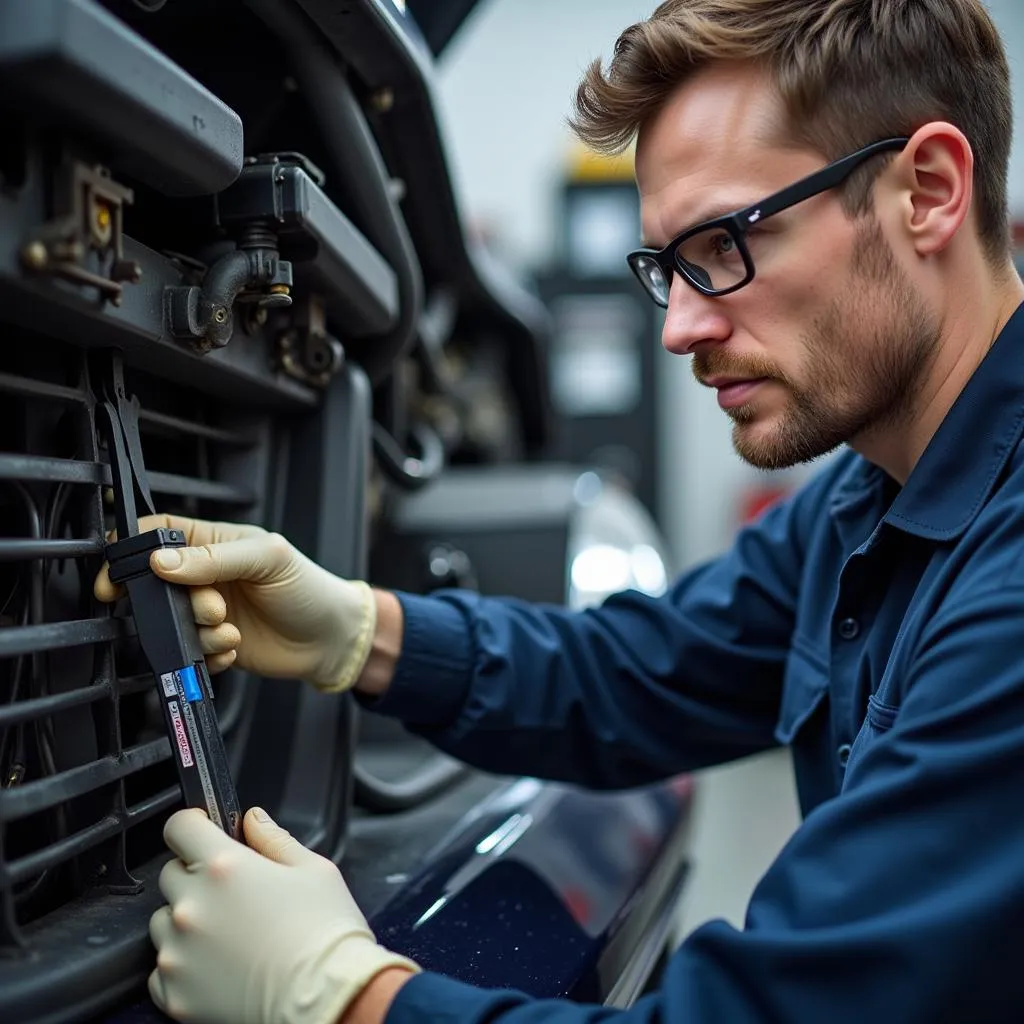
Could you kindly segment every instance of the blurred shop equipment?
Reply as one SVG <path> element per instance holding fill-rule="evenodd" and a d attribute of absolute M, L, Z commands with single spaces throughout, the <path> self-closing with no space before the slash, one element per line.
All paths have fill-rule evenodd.
<path fill-rule="evenodd" d="M 560 194 L 560 246 L 553 264 L 537 275 L 538 291 L 550 311 L 553 325 L 548 361 L 552 414 L 551 458 L 594 468 L 633 492 L 656 520 L 658 515 L 658 402 L 655 366 L 662 314 L 646 297 L 625 264 L 624 254 L 636 245 L 639 229 L 639 199 L 633 178 L 631 154 L 612 159 L 578 148 L 572 154 Z"/>

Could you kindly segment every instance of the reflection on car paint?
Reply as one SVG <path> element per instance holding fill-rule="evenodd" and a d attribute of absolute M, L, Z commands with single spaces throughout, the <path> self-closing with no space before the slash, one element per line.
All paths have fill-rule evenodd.
<path fill-rule="evenodd" d="M 516 988 L 540 997 L 568 996 L 591 968 L 625 916 L 682 817 L 680 813 L 692 793 L 688 779 L 628 793 L 599 794 L 523 780 L 480 808 L 426 862 L 422 870 L 369 922 L 382 943 L 417 960 L 424 967 L 473 983 Z"/>

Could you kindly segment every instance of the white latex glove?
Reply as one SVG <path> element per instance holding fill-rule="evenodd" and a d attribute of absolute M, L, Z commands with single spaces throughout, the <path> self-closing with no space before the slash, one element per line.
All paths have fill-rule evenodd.
<path fill-rule="evenodd" d="M 368 983 L 385 969 L 399 967 L 417 973 L 418 965 L 378 945 L 335 864 L 304 847 L 256 807 L 243 820 L 248 848 L 227 836 L 198 809 L 179 811 L 168 820 L 163 836 L 177 857 L 162 869 L 158 886 L 170 904 L 153 913 L 149 931 L 157 951 L 157 967 L 149 977 L 149 991 L 156 1004 L 173 1018 L 215 1024 L 335 1024 Z"/>
<path fill-rule="evenodd" d="M 322 691 L 337 692 L 350 688 L 360 676 L 368 658 L 376 627 L 376 603 L 366 582 L 341 580 L 302 554 L 284 538 L 255 526 L 205 521 L 165 515 L 144 516 L 139 522 L 140 532 L 165 527 L 183 532 L 188 548 L 155 552 L 150 566 L 161 578 L 192 587 L 191 602 L 210 674 L 224 670 L 236 660 L 241 667 L 271 677 L 304 679 Z M 111 583 L 105 564 L 93 585 L 97 599 L 112 602 L 122 591 Z M 173 567 L 161 560 L 181 554 L 181 566 Z"/>

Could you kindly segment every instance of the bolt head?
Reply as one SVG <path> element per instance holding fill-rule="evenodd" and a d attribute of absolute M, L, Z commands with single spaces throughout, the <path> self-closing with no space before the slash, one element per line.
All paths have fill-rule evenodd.
<path fill-rule="evenodd" d="M 48 261 L 48 252 L 45 245 L 39 241 L 33 241 L 24 246 L 21 253 L 23 262 L 32 269 L 39 270 L 45 267 Z"/>
<path fill-rule="evenodd" d="M 387 113 L 393 108 L 395 99 L 394 93 L 391 88 L 383 87 L 371 95 L 371 103 L 374 110 L 379 113 Z"/>
<path fill-rule="evenodd" d="M 106 246 L 112 238 L 113 216 L 109 206 L 104 202 L 95 201 L 92 210 L 92 233 L 96 243 Z"/>

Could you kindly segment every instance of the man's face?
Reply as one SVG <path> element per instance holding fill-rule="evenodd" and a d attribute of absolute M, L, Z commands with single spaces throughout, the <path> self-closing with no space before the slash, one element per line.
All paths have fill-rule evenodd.
<path fill-rule="evenodd" d="M 748 463 L 770 470 L 813 459 L 841 445 L 897 430 L 911 411 L 917 386 L 937 349 L 941 326 L 898 262 L 872 212 L 853 221 L 843 212 L 837 191 L 829 191 L 755 225 L 746 238 L 756 269 L 753 281 L 735 293 L 714 298 L 701 295 L 677 275 L 673 281 L 662 341 L 668 352 L 693 355 L 693 372 L 699 381 L 718 390 L 719 404 L 733 420 L 735 449 Z M 782 118 L 780 102 L 754 70 L 716 68 L 696 76 L 678 91 L 639 136 L 636 161 L 645 245 L 660 247 L 688 227 L 755 202 L 825 165 L 825 158 L 810 152 L 784 148 L 775 141 Z"/>

